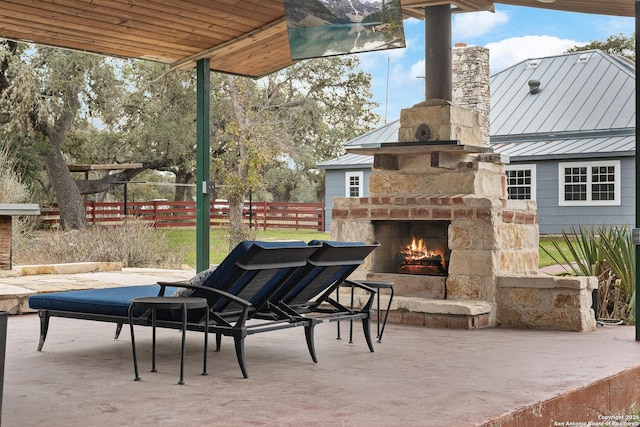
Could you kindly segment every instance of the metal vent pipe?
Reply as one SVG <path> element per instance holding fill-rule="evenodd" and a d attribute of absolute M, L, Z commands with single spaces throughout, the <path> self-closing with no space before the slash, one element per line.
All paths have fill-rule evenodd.
<path fill-rule="evenodd" d="M 425 93 L 426 99 L 443 99 L 448 101 L 452 101 L 452 67 L 451 4 L 444 4 L 444 5 L 425 7 Z"/>

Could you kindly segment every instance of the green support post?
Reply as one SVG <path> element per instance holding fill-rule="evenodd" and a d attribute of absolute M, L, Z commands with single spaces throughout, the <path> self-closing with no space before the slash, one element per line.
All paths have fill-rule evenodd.
<path fill-rule="evenodd" d="M 638 140 L 638 129 L 640 125 L 640 120 L 637 112 L 640 105 L 640 95 L 637 89 L 638 78 L 639 74 L 637 64 L 637 55 L 636 58 L 636 125 L 635 162 L 635 190 L 636 228 L 640 228 L 640 169 L 639 152 L 640 144 Z M 635 312 L 635 317 L 636 341 L 640 341 L 640 300 L 640 273 L 640 247 L 636 244 L 635 248 L 636 252 L 636 263 L 635 268 L 636 273 L 635 294 L 636 301 Z M 635 5 L 635 35 L 638 32 L 640 20 L 640 1 L 636 0 Z M 635 46 L 636 52 L 639 52 L 640 44 L 636 36 Z"/>
<path fill-rule="evenodd" d="M 197 63 L 197 117 L 196 121 L 197 129 L 196 162 L 196 271 L 199 272 L 209 268 L 210 262 L 210 198 L 206 190 L 205 182 L 210 179 L 210 64 L 209 59 L 199 59 Z"/>

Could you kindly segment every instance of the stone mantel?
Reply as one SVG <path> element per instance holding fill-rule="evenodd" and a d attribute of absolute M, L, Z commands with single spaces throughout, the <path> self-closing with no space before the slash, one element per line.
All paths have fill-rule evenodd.
<path fill-rule="evenodd" d="M 483 147 L 471 145 L 466 145 L 454 140 L 454 141 L 418 142 L 394 142 L 366 145 L 361 147 L 353 148 L 347 147 L 347 151 L 354 154 L 368 155 L 383 154 L 408 155 L 421 154 L 436 152 L 469 153 L 491 153 L 494 151 L 489 147 Z"/>

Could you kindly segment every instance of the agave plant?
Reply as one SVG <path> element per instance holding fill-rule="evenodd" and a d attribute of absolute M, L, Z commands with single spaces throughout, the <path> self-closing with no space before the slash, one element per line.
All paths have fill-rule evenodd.
<path fill-rule="evenodd" d="M 562 240 L 563 244 L 554 239 L 550 240 L 558 256 L 541 245 L 541 249 L 545 252 L 558 264 L 563 265 L 569 274 L 581 276 L 599 276 L 604 270 L 605 266 L 601 264 L 602 259 L 600 248 L 596 242 L 596 236 L 593 230 L 581 225 L 580 225 L 577 231 L 572 225 L 569 232 L 561 229 Z M 563 251 L 564 247 L 568 251 Z"/>
<path fill-rule="evenodd" d="M 596 242 L 599 248 L 603 260 L 610 266 L 613 273 L 619 281 L 620 291 L 620 300 L 627 304 L 627 316 L 630 322 L 635 321 L 635 314 L 636 256 L 636 248 L 632 241 L 631 234 L 626 226 L 621 227 L 612 227 L 608 229 L 600 228 L 597 230 L 599 238 Z"/>
<path fill-rule="evenodd" d="M 630 322 L 635 321 L 635 247 L 632 242 L 627 226 L 619 227 L 615 226 L 594 228 L 581 225 L 577 229 L 571 225 L 570 232 L 562 231 L 562 241 L 550 240 L 557 254 L 553 253 L 541 245 L 541 249 L 551 257 L 555 262 L 564 266 L 568 274 L 583 276 L 596 276 L 599 280 L 599 285 L 597 302 L 598 310 L 597 315 L 599 319 L 610 317 L 626 318 Z M 562 251 L 565 246 L 567 251 Z"/>

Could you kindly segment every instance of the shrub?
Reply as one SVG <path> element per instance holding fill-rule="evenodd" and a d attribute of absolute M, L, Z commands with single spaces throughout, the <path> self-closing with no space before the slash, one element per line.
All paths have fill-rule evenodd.
<path fill-rule="evenodd" d="M 598 277 L 599 283 L 597 302 L 598 311 L 596 315 L 597 319 L 619 318 L 631 323 L 635 321 L 635 247 L 632 242 L 631 234 L 626 226 L 620 227 L 614 226 L 593 228 L 580 225 L 577 231 L 572 225 L 570 233 L 562 229 L 562 240 L 569 250 L 565 253 L 561 249 L 561 244 L 554 239 L 550 240 L 557 253 L 553 254 L 543 246 L 540 248 L 558 263 L 566 266 L 568 274 Z"/>
<path fill-rule="evenodd" d="M 19 177 L 15 172 L 16 159 L 11 155 L 8 143 L 0 145 L 0 203 L 19 203 L 26 202 L 29 198 L 29 194 L 26 186 L 21 181 Z"/>
<path fill-rule="evenodd" d="M 58 230 L 42 232 L 36 237 L 20 247 L 14 257 L 16 263 L 27 264 L 64 263 L 94 261 L 99 262 L 120 262 L 125 267 L 179 268 L 181 264 L 183 251 L 172 248 L 164 234 L 154 229 L 147 224 L 134 219 L 128 219 L 123 224 L 111 227 L 100 226 L 88 227 L 83 230 L 64 231 Z"/>
<path fill-rule="evenodd" d="M 3 143 L 0 147 L 0 203 L 23 203 L 29 201 L 30 195 L 27 186 L 21 181 L 20 177 L 16 172 L 17 161 L 11 152 L 9 144 Z M 12 217 L 12 246 L 14 251 L 22 245 L 27 236 L 33 232 L 37 226 L 39 219 L 32 217 Z"/>

